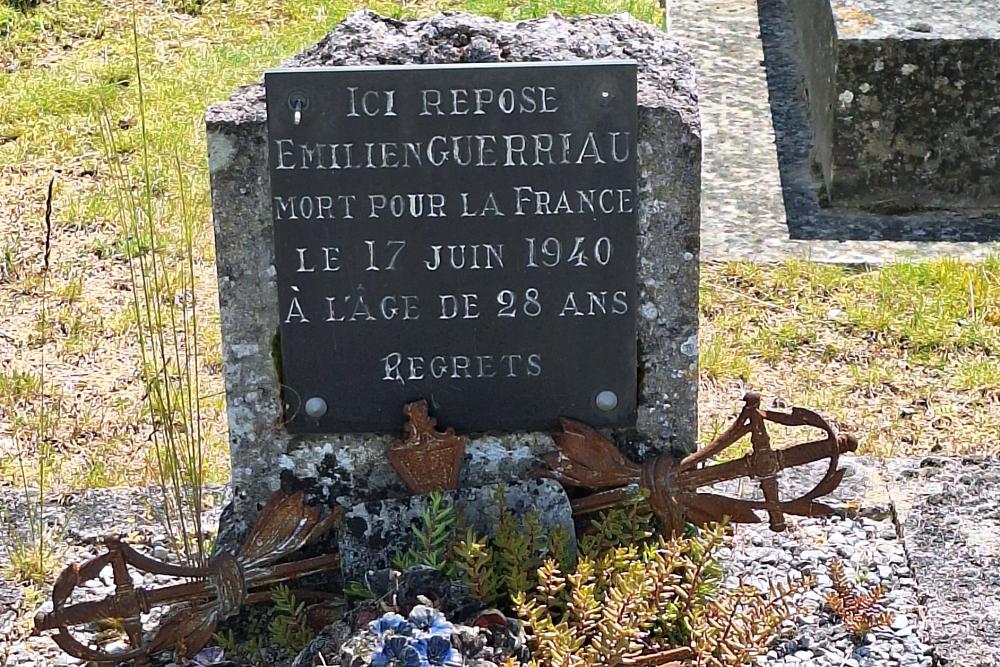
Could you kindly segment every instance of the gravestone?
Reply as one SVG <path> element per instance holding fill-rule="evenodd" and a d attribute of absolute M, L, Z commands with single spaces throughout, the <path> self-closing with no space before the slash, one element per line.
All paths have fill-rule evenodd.
<path fill-rule="evenodd" d="M 696 436 L 700 134 L 692 59 L 673 39 L 629 17 L 549 18 L 510 24 L 458 13 L 403 23 L 365 11 L 352 14 L 323 40 L 267 75 L 267 86 L 249 85 L 208 111 L 207 123 L 234 495 L 222 527 L 222 542 L 235 545 L 263 499 L 280 487 L 308 487 L 316 496 L 346 505 L 408 495 L 385 455 L 402 424 L 402 404 L 424 398 L 440 424 L 471 434 L 459 486 L 466 488 L 516 482 L 536 467 L 560 416 L 571 416 L 600 428 L 636 459 L 664 450 L 693 450 Z M 552 495 L 555 483 L 526 482 L 526 489 Z"/>

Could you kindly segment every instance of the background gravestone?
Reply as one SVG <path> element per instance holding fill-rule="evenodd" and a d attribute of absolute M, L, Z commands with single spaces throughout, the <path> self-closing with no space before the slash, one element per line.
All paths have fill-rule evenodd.
<path fill-rule="evenodd" d="M 567 19 L 556 17 L 509 24 L 462 14 L 436 16 L 425 21 L 400 22 L 365 11 L 352 14 L 319 43 L 284 64 L 288 67 L 375 65 L 418 63 L 551 61 L 608 58 L 635 60 L 638 64 L 638 240 L 636 288 L 638 297 L 637 426 L 609 432 L 621 448 L 637 458 L 656 451 L 694 449 L 697 429 L 697 321 L 701 142 L 692 59 L 678 43 L 657 29 L 626 16 Z M 264 88 L 255 84 L 238 90 L 230 100 L 208 109 L 207 124 L 231 451 L 234 501 L 222 532 L 240 535 L 259 503 L 280 486 L 308 484 L 322 497 L 368 499 L 405 495 L 405 489 L 384 456 L 396 433 L 293 435 L 283 426 L 280 375 L 275 353 L 279 320 Z M 549 435 L 541 432 L 474 433 L 467 451 L 461 486 L 475 486 L 516 479 L 537 463 L 537 454 L 554 447 Z"/>
<path fill-rule="evenodd" d="M 815 148 L 814 161 L 823 177 L 830 202 L 835 206 L 855 207 L 894 214 L 923 209 L 978 210 L 1000 207 L 1000 91 L 1000 26 L 995 17 L 997 5 L 994 0 L 928 3 L 899 0 L 818 0 L 789 3 L 799 38 Z"/>

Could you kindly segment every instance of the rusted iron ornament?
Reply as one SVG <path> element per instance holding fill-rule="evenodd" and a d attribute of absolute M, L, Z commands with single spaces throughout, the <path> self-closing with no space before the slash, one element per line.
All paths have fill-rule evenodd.
<path fill-rule="evenodd" d="M 437 420 L 429 416 L 427 400 L 421 400 L 404 405 L 403 411 L 406 421 L 402 437 L 395 440 L 388 453 L 388 461 L 412 493 L 420 494 L 457 488 L 468 438 L 455 434 L 454 429 L 449 427 L 443 431 L 437 431 Z"/>
<path fill-rule="evenodd" d="M 275 584 L 335 568 L 340 564 L 336 553 L 285 563 L 275 563 L 325 534 L 343 513 L 336 509 L 324 514 L 319 506 L 306 506 L 302 491 L 290 496 L 278 491 L 265 506 L 237 556 L 217 555 L 202 568 L 173 565 L 144 556 L 116 537 L 106 538 L 107 553 L 63 570 L 53 586 L 53 611 L 35 616 L 36 632 L 55 630 L 54 641 L 69 655 L 101 665 L 131 660 L 136 667 L 149 667 L 151 655 L 173 648 L 178 659 L 192 656 L 206 644 L 220 621 L 237 613 L 243 605 L 267 601 Z M 563 431 L 553 436 L 558 450 L 544 456 L 548 475 L 565 485 L 596 492 L 571 501 L 574 514 L 586 514 L 646 497 L 666 533 L 679 533 L 687 522 L 701 524 L 727 519 L 751 524 L 761 520 L 756 511 L 767 512 L 772 530 L 785 529 L 785 515 L 822 516 L 834 511 L 816 499 L 836 489 L 845 474 L 838 466 L 839 455 L 857 449 L 858 442 L 850 435 L 839 433 L 814 411 L 794 407 L 790 413 L 761 409 L 758 394 L 749 394 L 735 423 L 705 448 L 682 459 L 666 453 L 639 464 L 629 460 L 609 440 L 590 427 L 569 419 L 561 420 Z M 435 420 L 428 415 L 426 401 L 406 405 L 407 426 L 403 438 L 395 442 L 387 457 L 413 493 L 456 487 L 467 440 L 450 429 L 438 432 Z M 127 651 L 108 652 L 83 644 L 70 633 L 70 628 L 102 619 L 121 619 L 130 644 Z M 782 470 L 826 459 L 830 462 L 823 477 L 810 492 L 792 500 L 780 500 L 778 478 Z M 825 432 L 824 439 L 773 450 L 765 422 L 793 427 L 808 426 Z M 110 564 L 116 586 L 115 595 L 104 599 L 69 604 L 74 589 L 95 578 Z M 744 477 L 760 482 L 763 500 L 744 500 L 698 490 L 703 487 Z M 149 590 L 133 585 L 129 565 L 139 571 L 195 580 Z M 753 450 L 741 458 L 712 465 L 702 465 L 749 434 Z M 155 607 L 170 607 L 166 619 L 149 640 L 144 641 L 141 617 Z M 634 665 L 668 664 L 685 657 L 678 650 L 645 658 Z"/>
<path fill-rule="evenodd" d="M 79 659 L 113 665 L 132 660 L 135 667 L 148 667 L 152 655 L 173 648 L 179 658 L 189 657 L 205 646 L 220 621 L 237 613 L 243 605 L 271 600 L 270 588 L 279 583 L 338 567 L 339 559 L 335 553 L 282 564 L 273 563 L 317 539 L 338 520 L 340 512 L 330 512 L 323 516 L 319 506 L 306 506 L 302 492 L 290 496 L 278 491 L 265 505 L 256 524 L 236 556 L 222 554 L 213 558 L 203 567 L 188 567 L 169 564 L 144 556 L 118 538 L 106 538 L 107 552 L 83 563 L 70 565 L 57 578 L 52 591 L 53 611 L 36 615 L 34 623 L 36 632 L 56 630 L 53 639 L 64 652 Z M 70 628 L 102 619 L 121 619 L 129 642 L 128 651 L 106 652 L 83 644 L 70 633 Z M 85 582 L 96 579 L 108 564 L 112 567 L 116 590 L 113 597 L 67 605 L 74 590 Z M 196 580 L 154 589 L 134 588 L 129 566 L 139 571 Z M 170 614 L 149 641 L 144 641 L 141 615 L 155 607 L 171 606 Z"/>
<path fill-rule="evenodd" d="M 553 435 L 558 450 L 543 457 L 549 469 L 545 474 L 565 485 L 597 492 L 571 501 L 574 514 L 585 514 L 633 501 L 643 493 L 667 534 L 680 534 L 686 522 L 703 524 L 727 519 L 738 523 L 756 523 L 762 521 L 755 511 L 766 511 L 772 531 L 785 530 L 785 515 L 829 516 L 834 510 L 816 499 L 833 491 L 841 483 L 845 471 L 838 468 L 839 455 L 857 450 L 858 442 L 852 435 L 838 432 L 816 412 L 796 407 L 788 413 L 761 408 L 759 394 L 749 393 L 744 397 L 745 405 L 733 424 L 704 448 L 680 460 L 671 454 L 663 454 L 639 464 L 629 460 L 604 436 L 584 424 L 568 419 L 561 420 L 563 432 Z M 812 490 L 793 500 L 780 500 L 778 480 L 781 470 L 828 459 L 826 473 Z M 808 426 L 824 431 L 826 438 L 779 449 L 772 449 L 766 421 L 792 427 Z M 760 484 L 764 500 L 746 500 L 700 491 L 702 487 L 746 477 Z M 753 451 L 740 458 L 712 465 L 701 466 L 749 434 Z"/>

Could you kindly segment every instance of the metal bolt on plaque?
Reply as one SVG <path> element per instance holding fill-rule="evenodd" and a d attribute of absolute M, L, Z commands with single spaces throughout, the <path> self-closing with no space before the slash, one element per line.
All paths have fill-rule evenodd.
<path fill-rule="evenodd" d="M 326 414 L 328 407 L 326 401 L 321 397 L 314 397 L 307 399 L 305 406 L 305 411 L 308 416 L 317 419 Z"/>
<path fill-rule="evenodd" d="M 302 113 L 308 105 L 308 100 L 302 93 L 293 93 L 289 98 L 288 102 L 289 106 L 293 111 L 293 124 L 298 127 L 301 123 Z"/>
<path fill-rule="evenodd" d="M 617 408 L 619 401 L 617 394 L 610 390 L 603 390 L 596 395 L 595 403 L 598 409 L 605 412 L 609 412 Z"/>

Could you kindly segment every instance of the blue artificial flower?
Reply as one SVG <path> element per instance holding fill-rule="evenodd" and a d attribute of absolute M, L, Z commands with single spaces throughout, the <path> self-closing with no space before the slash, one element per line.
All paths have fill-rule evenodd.
<path fill-rule="evenodd" d="M 430 667 L 426 656 L 426 645 L 423 640 L 415 640 L 404 648 L 401 655 L 401 667 Z"/>
<path fill-rule="evenodd" d="M 416 605 L 411 611 L 409 615 L 409 621 L 421 632 L 432 636 L 437 635 L 447 637 L 451 635 L 454 630 L 454 625 L 447 621 L 444 615 L 440 612 L 431 607 L 424 605 Z"/>
<path fill-rule="evenodd" d="M 463 663 L 461 654 L 452 645 L 449 639 L 439 635 L 435 635 L 426 640 L 426 654 L 429 665 L 445 667 L 462 667 Z"/>
<path fill-rule="evenodd" d="M 381 618 L 369 623 L 369 631 L 376 635 L 380 641 L 378 648 L 370 659 L 372 667 L 447 667 L 463 667 L 461 653 L 452 647 L 450 637 L 454 630 L 454 625 L 447 621 L 444 615 L 431 607 L 418 604 L 412 609 L 408 619 L 394 613 L 386 613 Z"/>
<path fill-rule="evenodd" d="M 204 648 L 195 655 L 192 659 L 193 663 L 199 667 L 207 667 L 215 663 L 221 662 L 224 658 L 224 651 L 221 647 L 213 647 Z"/>
<path fill-rule="evenodd" d="M 410 641 L 407 637 L 392 636 L 385 639 L 380 649 L 372 655 L 371 663 L 373 667 L 390 667 L 399 664 L 403 661 L 405 652 Z"/>
<path fill-rule="evenodd" d="M 369 623 L 369 630 L 377 635 L 383 635 L 390 631 L 397 630 L 401 624 L 406 621 L 401 615 L 391 612 L 387 612 L 380 618 Z"/>

